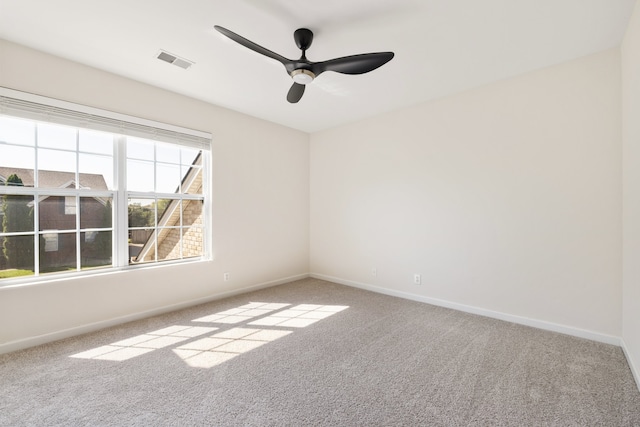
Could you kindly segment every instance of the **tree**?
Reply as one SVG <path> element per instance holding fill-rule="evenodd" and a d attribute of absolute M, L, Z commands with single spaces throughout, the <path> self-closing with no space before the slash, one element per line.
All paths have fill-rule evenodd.
<path fill-rule="evenodd" d="M 29 202 L 33 200 L 30 196 L 18 195 L 4 195 L 2 203 L 3 220 L 2 221 L 2 229 L 4 233 L 19 232 L 29 232 L 33 231 L 33 209 L 28 206 Z M 24 236 L 5 236 L 3 240 L 2 253 L 6 260 L 7 268 L 25 268 L 32 269 L 34 260 L 33 255 L 33 237 L 26 235 Z M 16 174 L 11 174 L 4 185 L 8 186 L 23 186 L 23 182 Z"/>
<path fill-rule="evenodd" d="M 157 211 L 158 219 L 160 219 L 172 201 L 171 199 L 159 199 L 157 202 Z"/>
<path fill-rule="evenodd" d="M 155 223 L 154 210 L 152 205 L 144 205 L 144 206 L 139 203 L 132 203 L 128 205 L 128 227 L 153 227 Z"/>
<path fill-rule="evenodd" d="M 96 238 L 97 258 L 102 262 L 111 259 L 112 249 L 112 232 L 103 231 L 98 233 Z M 112 208 L 111 201 L 107 201 L 103 211 L 103 216 L 101 222 L 101 226 L 105 228 L 110 228 L 112 225 Z"/>

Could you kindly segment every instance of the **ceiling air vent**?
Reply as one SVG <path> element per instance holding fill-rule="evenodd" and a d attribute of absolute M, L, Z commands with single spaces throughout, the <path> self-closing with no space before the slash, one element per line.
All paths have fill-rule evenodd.
<path fill-rule="evenodd" d="M 190 68 L 194 63 L 194 62 L 188 60 L 177 56 L 167 52 L 163 50 L 160 50 L 156 57 L 158 59 L 177 66 L 181 68 L 186 69 Z"/>

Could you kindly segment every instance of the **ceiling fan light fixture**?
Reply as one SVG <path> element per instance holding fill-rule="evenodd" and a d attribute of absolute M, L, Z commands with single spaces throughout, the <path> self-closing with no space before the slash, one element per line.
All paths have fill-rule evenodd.
<path fill-rule="evenodd" d="M 300 84 L 305 85 L 312 82 L 315 77 L 316 77 L 314 73 L 309 70 L 305 69 L 297 69 L 290 73 L 292 78 L 293 78 L 294 82 Z"/>

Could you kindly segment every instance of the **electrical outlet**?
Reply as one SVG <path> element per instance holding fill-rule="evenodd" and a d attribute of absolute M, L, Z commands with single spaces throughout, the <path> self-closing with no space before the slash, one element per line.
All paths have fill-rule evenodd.
<path fill-rule="evenodd" d="M 230 276 L 228 272 L 225 272 L 223 275 L 224 282 L 225 281 L 229 281 Z"/>
<path fill-rule="evenodd" d="M 414 274 L 414 278 L 413 280 L 415 285 L 420 285 L 421 283 L 421 275 L 419 274 Z"/>
<path fill-rule="evenodd" d="M 372 268 L 372 275 L 373 277 L 377 277 L 377 270 L 376 268 Z"/>

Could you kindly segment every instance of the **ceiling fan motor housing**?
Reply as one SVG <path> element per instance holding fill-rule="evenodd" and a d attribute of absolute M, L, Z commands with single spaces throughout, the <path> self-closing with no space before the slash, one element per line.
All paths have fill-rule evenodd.
<path fill-rule="evenodd" d="M 294 33 L 294 38 L 295 42 L 299 49 L 305 51 L 311 46 L 313 39 L 313 32 L 306 28 L 299 28 Z"/>

